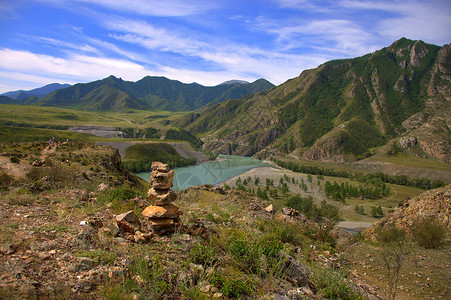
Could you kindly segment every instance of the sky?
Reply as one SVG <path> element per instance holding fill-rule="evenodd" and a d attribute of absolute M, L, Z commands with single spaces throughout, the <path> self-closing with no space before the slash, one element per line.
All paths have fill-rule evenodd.
<path fill-rule="evenodd" d="M 72 84 L 97 80 L 113 75 L 129 81 L 136 81 L 146 76 L 162 76 L 188 83 L 196 82 L 210 87 L 232 79 L 251 81 L 264 78 L 277 85 L 297 76 L 304 70 L 314 68 L 327 61 L 334 59 L 357 57 L 388 46 L 402 37 L 442 46 L 451 42 L 451 0 L 400 0 L 396 1 L 348 0 L 315 1 L 305 0 L 82 0 L 0 0 L 0 93 L 19 89 L 28 90 L 54 82 Z"/>

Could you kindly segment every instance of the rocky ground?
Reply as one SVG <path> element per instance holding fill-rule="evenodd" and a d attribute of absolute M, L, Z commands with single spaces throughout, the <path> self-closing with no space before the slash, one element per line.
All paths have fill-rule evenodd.
<path fill-rule="evenodd" d="M 79 143 L 63 143 L 50 146 L 35 144 L 3 146 L 3 162 L 15 164 L 14 168 L 1 168 L 0 225 L 0 299 L 209 299 L 213 298 L 274 299 L 319 299 L 332 298 L 355 299 L 363 298 L 379 299 L 383 293 L 382 278 L 366 276 L 368 270 L 361 268 L 368 257 L 355 257 L 352 262 L 346 255 L 352 247 L 369 244 L 358 241 L 338 228 L 332 229 L 326 219 L 311 220 L 290 208 L 273 206 L 249 193 L 234 190 L 226 191 L 218 187 L 202 186 L 181 191 L 174 202 L 180 210 L 178 224 L 172 234 L 159 234 L 140 213 L 152 204 L 146 195 L 150 186 L 123 170 L 118 153 L 111 148 Z M 446 272 L 437 277 L 431 272 L 429 281 L 444 279 Z M 442 284 L 432 296 L 446 295 Z M 24 178 L 13 170 L 27 167 Z M 425 274 L 429 260 L 422 262 L 421 274 Z M 10 157 L 20 156 L 20 162 L 12 163 Z M 147 211 L 147 215 L 152 221 L 156 212 Z M 422 299 L 415 292 L 412 299 Z"/>

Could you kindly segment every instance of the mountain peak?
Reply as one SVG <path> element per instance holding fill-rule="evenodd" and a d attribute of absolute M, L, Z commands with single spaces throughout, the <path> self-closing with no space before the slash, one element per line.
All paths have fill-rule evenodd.
<path fill-rule="evenodd" d="M 230 85 L 238 83 L 239 84 L 249 84 L 249 82 L 241 80 L 230 80 L 226 81 L 218 85 Z"/>

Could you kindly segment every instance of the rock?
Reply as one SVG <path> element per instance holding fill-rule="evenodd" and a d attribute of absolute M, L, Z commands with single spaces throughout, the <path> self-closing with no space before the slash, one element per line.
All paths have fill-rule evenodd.
<path fill-rule="evenodd" d="M 176 200 L 177 195 L 171 190 L 164 189 L 160 189 L 150 188 L 147 194 L 149 200 L 155 205 L 166 205 Z"/>
<path fill-rule="evenodd" d="M 12 245 L 8 243 L 7 243 L 0 245 L 0 252 L 1 254 L 10 255 L 10 254 L 14 253 L 14 251 Z"/>
<path fill-rule="evenodd" d="M 92 269 L 95 265 L 96 264 L 94 260 L 90 258 L 86 257 L 78 257 L 77 260 L 78 261 L 77 264 L 72 265 L 69 269 L 69 271 L 74 272 L 86 271 Z"/>
<path fill-rule="evenodd" d="M 298 261 L 285 253 L 281 253 L 285 258 L 284 268 L 286 273 L 287 279 L 289 282 L 300 287 L 308 285 L 311 283 L 309 279 L 308 275 L 312 273 L 311 269 L 307 266 Z"/>
<path fill-rule="evenodd" d="M 154 189 L 169 189 L 173 186 L 172 181 L 174 177 L 174 171 L 172 170 L 166 173 L 158 171 L 152 171 L 151 174 L 150 183 Z"/>
<path fill-rule="evenodd" d="M 178 225 L 178 224 L 177 220 L 167 218 L 169 219 L 149 219 L 149 224 L 155 231 L 159 231 L 165 229 L 173 228 Z"/>
<path fill-rule="evenodd" d="M 176 199 L 177 195 L 171 190 L 174 174 L 174 170 L 169 170 L 169 166 L 160 162 L 152 162 L 152 168 L 151 177 L 149 181 L 152 187 L 148 192 L 148 199 L 154 203 L 154 205 L 147 206 L 142 213 L 147 224 L 147 228 L 157 234 L 170 233 L 174 232 L 176 227 L 179 226 L 180 220 L 180 216 L 182 213 L 177 206 L 170 204 L 172 202 Z"/>
<path fill-rule="evenodd" d="M 132 233 L 133 234 L 141 229 L 141 224 L 136 214 L 132 211 L 128 211 L 115 217 L 117 224 L 120 228 L 126 232 Z"/>
<path fill-rule="evenodd" d="M 274 211 L 274 209 L 272 204 L 268 206 L 264 209 L 268 212 L 271 213 L 275 212 Z"/>
<path fill-rule="evenodd" d="M 179 218 L 179 216 L 183 214 L 179 209 L 180 208 L 174 205 L 170 204 L 169 205 L 159 206 L 148 206 L 142 213 L 143 216 L 146 217 L 153 219 L 157 218 L 161 218 L 163 219 L 167 218 L 171 219 L 175 219 Z"/>
<path fill-rule="evenodd" d="M 152 171 L 156 171 L 165 172 L 169 172 L 169 166 L 168 164 L 164 164 L 160 162 L 152 162 L 151 167 Z"/>
<path fill-rule="evenodd" d="M 282 214 L 284 215 L 291 216 L 295 216 L 299 214 L 299 212 L 295 209 L 288 207 L 284 207 L 282 210 Z"/>
<path fill-rule="evenodd" d="M 107 190 L 109 187 L 109 185 L 104 183 L 100 183 L 97 188 L 98 191 L 101 192 Z"/>
<path fill-rule="evenodd" d="M 131 223 L 138 222 L 139 222 L 139 218 L 137 216 L 132 210 L 126 212 L 116 216 L 115 218 L 117 222 L 126 221 Z"/>
<path fill-rule="evenodd" d="M 75 236 L 74 241 L 74 245 L 79 248 L 85 250 L 95 249 L 98 248 L 98 244 L 99 242 L 97 234 L 97 231 L 93 228 L 89 226 L 88 226 L 86 227 L 85 227 Z"/>

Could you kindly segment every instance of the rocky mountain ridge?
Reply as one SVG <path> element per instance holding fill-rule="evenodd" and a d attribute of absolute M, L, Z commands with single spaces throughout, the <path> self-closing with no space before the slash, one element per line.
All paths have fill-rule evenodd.
<path fill-rule="evenodd" d="M 239 82 L 232 82 L 209 87 L 195 83 L 191 84 L 186 84 L 175 80 L 171 80 L 164 77 L 155 77 L 147 76 L 136 82 L 125 81 L 112 75 L 104 79 L 87 83 L 81 83 L 62 89 L 55 90 L 47 94 L 28 98 L 17 98 L 15 104 L 35 105 L 83 109 L 93 111 L 119 111 L 129 109 L 153 109 L 175 111 L 195 110 L 206 105 L 219 103 L 229 99 L 237 99 L 243 96 L 274 87 L 274 85 L 262 78 L 251 83 Z M 0 99 L 0 103 L 11 104 L 9 99 Z"/>
<path fill-rule="evenodd" d="M 232 100 L 194 112 L 177 121 L 176 125 L 203 136 L 205 141 L 204 148 L 226 154 L 253 155 L 259 158 L 267 158 L 287 155 L 314 160 L 343 161 L 353 160 L 371 155 L 370 149 L 390 143 L 392 148 L 419 156 L 436 158 L 448 162 L 451 156 L 451 88 L 451 57 L 450 44 L 441 47 L 403 38 L 395 42 L 390 46 L 358 58 L 330 61 L 315 69 L 303 71 L 300 75 L 275 88 L 236 100 Z"/>

